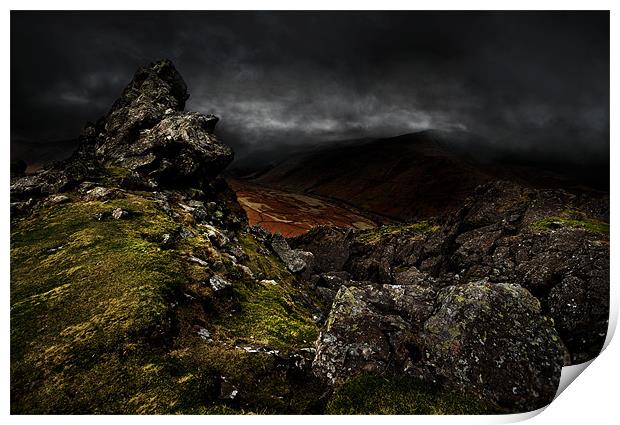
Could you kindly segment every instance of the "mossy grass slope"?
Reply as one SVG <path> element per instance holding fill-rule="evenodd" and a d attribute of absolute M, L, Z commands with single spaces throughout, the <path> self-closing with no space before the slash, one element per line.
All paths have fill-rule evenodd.
<path fill-rule="evenodd" d="M 91 412 L 132 411 L 131 386 L 137 386 L 146 391 L 158 381 L 162 366 L 151 362 L 151 358 L 159 358 L 160 353 L 152 348 L 163 345 L 170 326 L 169 299 L 172 293 L 182 282 L 182 270 L 173 253 L 162 250 L 148 239 L 173 230 L 174 222 L 157 210 L 152 202 L 137 196 L 129 195 L 125 198 L 105 202 L 73 202 L 57 206 L 39 208 L 29 219 L 16 223 L 11 229 L 11 368 L 16 412 L 42 413 L 51 412 Z M 114 208 L 123 208 L 132 215 L 129 220 L 113 220 L 109 215 Z M 100 213 L 109 218 L 96 219 Z"/>
<path fill-rule="evenodd" d="M 214 248 L 198 226 L 181 216 L 173 219 L 161 209 L 158 201 L 141 192 L 125 192 L 121 198 L 101 202 L 80 200 L 78 194 L 70 194 L 71 202 L 59 205 L 40 204 L 28 218 L 11 222 L 11 389 L 13 413 L 274 413 L 305 411 L 317 395 L 278 371 L 277 357 L 267 353 L 249 353 L 236 346 L 246 344 L 291 352 L 310 346 L 318 331 L 306 306 L 295 301 L 301 292 L 295 279 L 276 258 L 264 251 L 250 235 L 242 236 L 241 244 L 248 255 L 247 265 L 256 273 L 260 272 L 278 284 L 266 283 L 242 274 L 228 259 Z M 233 284 L 232 293 L 220 301 L 204 282 L 223 261 L 225 270 L 221 273 Z M 190 229 L 191 236 L 179 241 L 173 249 L 163 249 L 160 245 L 164 234 L 175 234 L 181 222 Z M 241 390 L 236 400 L 221 400 L 222 376 Z M 205 341 L 191 331 L 190 325 L 198 319 L 214 334 L 213 341 Z M 188 255 L 196 255 L 215 265 L 202 268 L 188 262 Z M 127 218 L 114 220 L 110 213 L 118 207 L 130 212 Z M 186 293 L 194 294 L 194 301 L 186 302 Z"/>
<path fill-rule="evenodd" d="M 492 409 L 486 406 L 475 397 L 462 395 L 462 394 L 425 383 L 415 378 L 404 376 L 392 376 L 384 377 L 372 375 L 361 375 L 351 379 L 338 388 L 327 405 L 327 413 L 352 415 L 365 414 L 383 414 L 387 415 L 410 414 L 420 415 L 469 414 L 484 414 L 495 413 Z"/>

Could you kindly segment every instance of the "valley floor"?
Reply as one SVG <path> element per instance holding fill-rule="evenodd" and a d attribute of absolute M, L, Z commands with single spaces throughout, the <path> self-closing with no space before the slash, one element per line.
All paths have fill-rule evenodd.
<path fill-rule="evenodd" d="M 259 186 L 247 181 L 228 178 L 227 182 L 236 193 L 239 202 L 247 214 L 250 225 L 259 225 L 272 233 L 279 233 L 287 237 L 297 236 L 305 233 L 312 228 L 318 225 L 328 225 L 353 228 L 360 230 L 374 228 L 378 224 L 352 208 L 345 208 L 323 199 L 303 194 Z"/>

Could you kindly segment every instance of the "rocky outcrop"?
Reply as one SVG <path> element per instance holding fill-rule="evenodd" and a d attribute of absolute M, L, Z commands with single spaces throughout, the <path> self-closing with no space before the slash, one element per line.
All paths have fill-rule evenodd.
<path fill-rule="evenodd" d="M 184 80 L 169 60 L 162 60 L 145 66 L 138 69 L 132 80 L 123 91 L 120 97 L 116 100 L 108 114 L 92 126 L 87 127 L 90 133 L 100 132 L 103 134 L 93 134 L 97 139 L 97 152 L 100 156 L 115 155 L 117 147 L 132 143 L 138 138 L 140 131 L 152 128 L 163 119 L 166 113 L 183 111 L 189 95 Z"/>
<path fill-rule="evenodd" d="M 561 190 L 533 190 L 508 182 L 496 182 L 478 188 L 475 195 L 457 212 L 445 218 L 441 224 L 422 223 L 384 227 L 339 237 L 336 252 L 347 252 L 345 260 L 331 263 L 321 259 L 331 258 L 333 238 L 324 238 L 325 230 L 309 233 L 291 240 L 292 246 L 313 252 L 316 262 L 325 265 L 321 272 L 347 272 L 354 281 L 370 281 L 376 284 L 403 285 L 411 284 L 439 288 L 485 279 L 493 283 L 511 283 L 525 288 L 540 301 L 542 314 L 552 317 L 558 331 L 570 354 L 567 363 L 579 363 L 593 358 L 599 353 L 606 335 L 609 303 L 609 259 L 608 200 L 584 195 L 577 196 Z M 331 235 L 340 234 L 332 229 Z"/>
<path fill-rule="evenodd" d="M 434 291 L 414 286 L 379 285 L 349 286 L 342 285 L 335 298 L 329 316 L 317 342 L 317 350 L 312 369 L 317 375 L 325 377 L 333 384 L 341 384 L 349 378 L 364 373 L 381 374 L 390 371 L 406 372 L 419 356 L 414 342 L 422 324 L 433 312 Z"/>
<path fill-rule="evenodd" d="M 539 302 L 526 290 L 516 285 L 476 282 L 465 285 L 448 287 L 439 291 L 414 285 L 388 285 L 342 286 L 335 298 L 330 314 L 318 340 L 316 356 L 313 363 L 313 372 L 338 385 L 360 374 L 403 374 L 422 378 L 431 382 L 438 381 L 455 390 L 464 390 L 509 411 L 533 410 L 549 403 L 555 395 L 564 358 L 564 347 L 553 326 L 553 322 L 541 314 Z"/>
<path fill-rule="evenodd" d="M 573 194 L 560 190 L 533 190 L 509 182 L 496 182 L 479 188 L 460 210 L 435 224 L 427 222 L 390 226 L 359 232 L 320 228 L 290 240 L 291 246 L 313 252 L 316 264 L 323 265 L 312 279 L 317 297 L 330 305 L 318 342 L 312 371 L 337 386 L 359 374 L 407 374 L 475 394 L 507 411 L 533 410 L 551 401 L 556 391 L 562 366 L 590 360 L 600 352 L 606 334 L 609 303 L 609 256 L 608 203 L 607 199 Z M 331 261 L 333 252 L 346 254 L 337 261 Z"/>
<path fill-rule="evenodd" d="M 48 166 L 36 174 L 14 179 L 11 183 L 11 197 L 16 202 L 60 192 L 70 190 L 86 179 L 115 179 L 123 187 L 140 189 L 197 187 L 202 188 L 216 177 L 234 158 L 231 148 L 219 142 L 213 132 L 218 119 L 215 116 L 183 111 L 188 95 L 185 82 L 170 61 L 164 60 L 140 68 L 107 115 L 96 122 L 87 124 L 82 133 L 78 150 L 67 160 Z"/>
<path fill-rule="evenodd" d="M 183 112 L 173 112 L 170 108 L 163 118 L 155 126 L 141 131 L 136 139 L 129 144 L 118 144 L 107 147 L 107 142 L 102 146 L 106 153 L 105 166 L 121 167 L 145 179 L 152 180 L 156 185 L 171 186 L 195 185 L 199 182 L 212 180 L 233 160 L 232 148 L 218 142 L 212 131 L 218 118 L 197 113 Z"/>

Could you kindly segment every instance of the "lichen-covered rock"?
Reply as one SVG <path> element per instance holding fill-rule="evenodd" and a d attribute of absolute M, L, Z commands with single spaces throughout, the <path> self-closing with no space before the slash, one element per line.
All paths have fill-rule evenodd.
<path fill-rule="evenodd" d="M 68 196 L 64 195 L 52 195 L 48 200 L 49 203 L 54 204 L 61 204 L 65 203 L 70 202 L 71 199 Z"/>
<path fill-rule="evenodd" d="M 423 346 L 423 362 L 432 369 L 434 375 L 441 378 L 454 388 L 466 388 L 477 391 L 480 395 L 502 406 L 515 411 L 533 410 L 550 403 L 556 392 L 563 364 L 564 347 L 550 319 L 541 314 L 540 303 L 524 289 L 517 285 L 478 282 L 465 285 L 446 288 L 439 293 L 435 313 L 425 322 L 422 334 Z"/>
<path fill-rule="evenodd" d="M 119 144 L 107 150 L 106 165 L 121 167 L 156 180 L 159 184 L 170 186 L 194 183 L 204 180 L 210 180 L 219 174 L 233 159 L 233 154 L 230 147 L 219 142 L 212 133 L 218 118 L 197 113 L 187 112 L 175 112 L 167 115 L 151 128 L 142 131 L 131 144 Z"/>
<path fill-rule="evenodd" d="M 406 371 L 411 365 L 412 360 L 418 357 L 416 346 L 413 342 L 422 323 L 433 311 L 433 291 L 416 286 L 376 285 L 368 285 L 357 287 L 342 286 L 335 297 L 329 316 L 317 342 L 317 350 L 313 365 L 314 373 L 336 384 L 361 373 L 372 373 L 379 374 L 389 370 Z"/>
<path fill-rule="evenodd" d="M 499 181 L 480 186 L 460 210 L 444 218 L 440 225 L 424 222 L 387 226 L 356 232 L 322 227 L 290 241 L 294 247 L 311 251 L 315 256 L 315 272 L 348 272 L 351 279 L 379 284 L 413 284 L 438 288 L 484 279 L 497 283 L 510 282 L 524 287 L 541 302 L 545 313 L 554 319 L 557 328 L 570 353 L 566 363 L 580 363 L 594 358 L 601 351 L 607 331 L 609 303 L 609 247 L 608 198 L 585 194 L 576 195 L 562 190 L 536 190 L 513 183 Z M 576 295 L 584 302 L 577 313 L 571 305 L 573 297 L 561 282 L 574 278 L 580 281 Z M 322 300 L 329 300 L 334 289 L 324 285 L 317 289 Z M 339 250 L 347 256 L 335 262 L 328 260 Z"/>
<path fill-rule="evenodd" d="M 111 214 L 112 218 L 117 220 L 126 218 L 130 215 L 128 211 L 124 210 L 121 208 L 117 208 L 113 210 Z"/>
<path fill-rule="evenodd" d="M 608 199 L 585 195 L 575 195 L 562 190 L 533 190 L 508 182 L 494 182 L 478 188 L 475 194 L 448 222 L 442 235 L 443 239 L 438 250 L 441 255 L 440 271 L 436 275 L 447 272 L 458 273 L 464 281 L 486 278 L 494 282 L 508 281 L 524 287 L 540 300 L 545 310 L 554 320 L 557 328 L 570 353 L 569 363 L 579 363 L 594 358 L 602 348 L 607 331 L 609 299 L 609 242 Z M 575 296 L 583 300 L 578 314 L 570 305 Z M 567 278 L 574 283 L 570 285 L 576 290 L 574 296 L 567 291 Z M 576 286 L 574 279 L 582 282 Z"/>
<path fill-rule="evenodd" d="M 151 190 L 160 187 L 202 187 L 210 183 L 234 158 L 231 148 L 219 142 L 213 133 L 217 120 L 215 116 L 183 111 L 188 95 L 185 82 L 169 60 L 163 60 L 141 67 L 107 114 L 95 123 L 87 123 L 78 140 L 79 146 L 70 158 L 47 166 L 35 174 L 26 176 L 15 172 L 11 182 L 11 197 L 14 202 L 45 196 L 72 189 L 87 179 L 95 180 L 114 179 L 118 185 L 128 189 Z"/>
<path fill-rule="evenodd" d="M 218 292 L 232 287 L 232 284 L 219 275 L 213 275 L 209 280 L 209 284 L 214 291 Z"/>
<path fill-rule="evenodd" d="M 83 198 L 87 201 L 100 201 L 110 199 L 114 197 L 119 193 L 118 189 L 98 186 L 87 191 Z"/>

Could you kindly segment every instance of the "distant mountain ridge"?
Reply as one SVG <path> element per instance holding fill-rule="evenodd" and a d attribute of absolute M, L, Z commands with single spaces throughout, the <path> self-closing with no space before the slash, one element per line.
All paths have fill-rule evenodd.
<path fill-rule="evenodd" d="M 391 218 L 403 220 L 415 219 L 442 214 L 459 206 L 473 191 L 478 185 L 500 179 L 538 188 L 587 188 L 605 186 L 605 170 L 592 171 L 591 167 L 568 166 L 542 161 L 534 163 L 524 161 L 517 157 L 509 157 L 484 147 L 483 143 L 466 134 L 443 132 L 431 130 L 389 138 L 368 140 L 355 143 L 341 143 L 336 146 L 328 146 L 294 154 L 254 177 L 253 183 L 323 196 L 344 202 L 365 210 Z"/>

